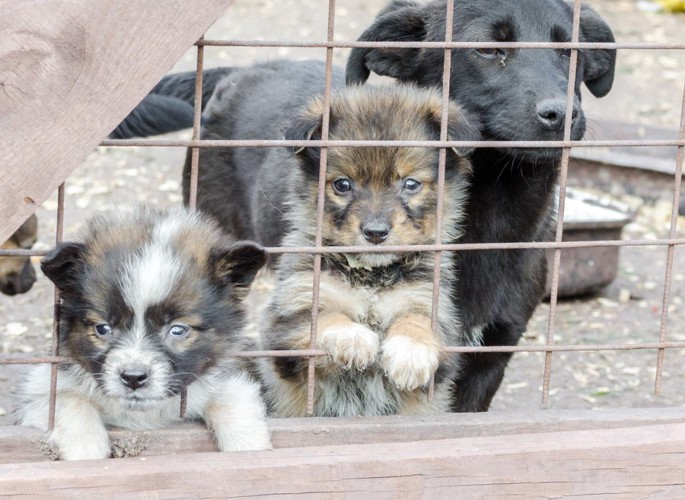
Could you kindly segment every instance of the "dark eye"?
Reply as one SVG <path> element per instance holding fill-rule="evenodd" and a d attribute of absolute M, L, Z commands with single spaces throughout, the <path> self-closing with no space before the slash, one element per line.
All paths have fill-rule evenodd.
<path fill-rule="evenodd" d="M 343 194 L 348 192 L 352 190 L 352 185 L 350 180 L 346 178 L 340 178 L 333 181 L 333 185 L 334 191 L 338 194 Z"/>
<path fill-rule="evenodd" d="M 179 324 L 175 324 L 170 327 L 168 333 L 169 335 L 180 338 L 181 337 L 185 337 L 188 333 L 190 328 L 186 325 Z"/>
<path fill-rule="evenodd" d="M 101 324 L 94 325 L 94 330 L 96 334 L 100 337 L 105 337 L 111 335 L 112 331 L 111 326 L 106 323 L 99 323 Z"/>
<path fill-rule="evenodd" d="M 404 181 L 403 188 L 406 191 L 410 193 L 415 193 L 419 191 L 421 187 L 421 182 L 412 178 L 409 178 Z"/>
<path fill-rule="evenodd" d="M 502 49 L 498 48 L 477 48 L 476 50 L 478 54 L 486 58 L 506 57 L 506 53 Z"/>

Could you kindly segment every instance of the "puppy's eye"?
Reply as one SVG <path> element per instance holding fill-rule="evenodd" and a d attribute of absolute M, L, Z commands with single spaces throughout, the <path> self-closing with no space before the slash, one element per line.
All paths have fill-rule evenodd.
<path fill-rule="evenodd" d="M 352 185 L 350 180 L 346 178 L 340 178 L 333 181 L 333 185 L 334 191 L 338 194 L 344 194 L 350 192 L 352 189 Z"/>
<path fill-rule="evenodd" d="M 422 185 L 421 182 L 412 178 L 409 178 L 404 181 L 403 188 L 403 190 L 409 193 L 416 193 L 420 190 Z"/>
<path fill-rule="evenodd" d="M 190 328 L 186 325 L 178 324 L 174 325 L 172 325 L 169 329 L 168 334 L 174 337 L 180 338 L 183 337 L 187 336 Z"/>
<path fill-rule="evenodd" d="M 559 49 L 558 52 L 561 57 L 566 58 L 570 58 L 571 54 L 571 49 Z"/>
<path fill-rule="evenodd" d="M 106 323 L 101 323 L 93 326 L 94 330 L 97 336 L 102 337 L 106 337 L 110 335 L 111 335 L 112 331 L 111 326 Z"/>
<path fill-rule="evenodd" d="M 499 48 L 476 48 L 477 53 L 483 57 L 491 59 L 499 57 L 500 58 L 506 58 L 506 54 L 504 50 Z"/>

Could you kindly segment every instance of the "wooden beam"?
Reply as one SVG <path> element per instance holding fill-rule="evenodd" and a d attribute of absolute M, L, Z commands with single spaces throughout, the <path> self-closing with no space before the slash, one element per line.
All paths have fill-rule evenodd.
<path fill-rule="evenodd" d="M 184 498 L 189 497 L 218 498 L 277 495 L 307 495 L 331 498 L 362 496 L 369 498 L 484 498 L 511 496 L 597 496 L 683 498 L 685 494 L 685 424 L 663 425 L 470 438 L 280 449 L 271 451 L 228 453 L 203 453 L 102 461 L 56 462 L 0 465 L 0 490 L 5 495 L 24 495 L 41 497 L 103 495 L 153 495 L 157 498 Z"/>
<path fill-rule="evenodd" d="M 235 0 L 97 0 L 21 0 L 0 0 L 0 136 L 2 140 L 2 161 L 0 167 L 0 241 L 4 241 L 66 178 L 81 161 L 98 145 L 208 28 Z"/>
<path fill-rule="evenodd" d="M 685 415 L 679 408 L 660 408 L 656 409 L 621 409 L 596 411 L 586 410 L 552 410 L 533 412 L 497 412 L 466 414 L 447 414 L 409 417 L 401 416 L 350 418 L 312 418 L 270 419 L 269 424 L 274 448 L 284 448 L 432 440 L 563 431 L 588 430 L 685 423 Z M 110 437 L 114 445 L 116 456 L 153 456 L 186 453 L 210 452 L 215 450 L 211 434 L 203 425 L 187 423 L 170 428 L 152 431 L 132 431 L 117 429 L 110 431 Z M 35 429 L 15 426 L 0 427 L 0 463 L 50 461 L 43 435 Z"/>

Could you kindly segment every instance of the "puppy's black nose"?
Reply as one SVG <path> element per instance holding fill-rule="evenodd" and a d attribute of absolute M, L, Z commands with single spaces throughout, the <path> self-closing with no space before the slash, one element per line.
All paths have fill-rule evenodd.
<path fill-rule="evenodd" d="M 562 129 L 565 121 L 566 103 L 565 99 L 545 99 L 537 104 L 538 121 L 547 129 L 555 131 Z M 574 105 L 572 118 L 575 122 L 578 114 L 578 109 Z"/>
<path fill-rule="evenodd" d="M 367 222 L 363 224 L 361 229 L 364 236 L 366 240 L 374 244 L 379 244 L 386 240 L 388 236 L 390 231 L 390 227 L 387 223 L 383 222 L 375 221 Z"/>
<path fill-rule="evenodd" d="M 120 372 L 120 378 L 122 383 L 133 390 L 135 390 L 145 385 L 148 378 L 148 374 L 144 370 L 136 369 L 131 369 Z"/>

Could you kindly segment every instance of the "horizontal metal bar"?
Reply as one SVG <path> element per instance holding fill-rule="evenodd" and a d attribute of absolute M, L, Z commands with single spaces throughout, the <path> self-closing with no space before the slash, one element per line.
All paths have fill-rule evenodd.
<path fill-rule="evenodd" d="M 400 141 L 378 140 L 222 140 L 187 140 L 131 139 L 113 140 L 109 139 L 101 141 L 100 146 L 109 147 L 203 147 L 323 147 L 412 147 L 451 148 L 455 147 L 492 148 L 573 148 L 596 147 L 645 147 L 649 146 L 680 147 L 685 146 L 685 139 L 639 140 L 602 140 L 538 141 Z"/>
<path fill-rule="evenodd" d="M 360 246 L 325 246 L 320 247 L 312 246 L 290 247 L 265 247 L 266 251 L 273 254 L 294 253 L 328 254 L 337 253 L 389 253 L 412 252 L 447 251 L 500 250 L 529 249 L 539 248 L 546 249 L 588 248 L 607 247 L 629 247 L 662 246 L 674 245 L 678 246 L 685 245 L 685 238 L 669 238 L 667 239 L 641 240 L 608 240 L 545 242 L 520 242 L 435 244 L 415 245 Z M 46 251 L 39 251 L 23 250 L 21 256 L 40 256 L 45 255 Z M 0 256 L 18 256 L 14 250 L 0 250 Z"/>
<path fill-rule="evenodd" d="M 564 49 L 620 49 L 671 50 L 685 49 L 685 43 L 647 42 L 619 42 L 611 43 L 581 42 L 484 42 L 475 41 L 465 42 L 428 41 L 418 42 L 386 41 L 313 41 L 278 40 L 265 41 L 261 40 L 232 40 L 205 39 L 196 41 L 195 46 L 276 48 L 281 47 L 304 48 L 433 48 L 437 49 L 488 48 Z"/>
<path fill-rule="evenodd" d="M 484 353 L 503 352 L 507 353 L 518 352 L 577 352 L 600 351 L 652 350 L 663 349 L 685 349 L 685 342 L 653 342 L 649 343 L 625 344 L 596 344 L 574 345 L 563 344 L 549 345 L 530 345 L 526 344 L 513 346 L 447 346 L 441 350 L 446 353 Z M 227 353 L 228 356 L 242 358 L 320 357 L 327 356 L 327 352 L 319 349 L 303 349 L 301 350 L 267 350 L 245 351 L 234 351 Z M 0 365 L 40 364 L 66 362 L 70 361 L 70 357 L 60 356 L 48 356 L 44 357 L 10 358 L 0 359 Z"/>

